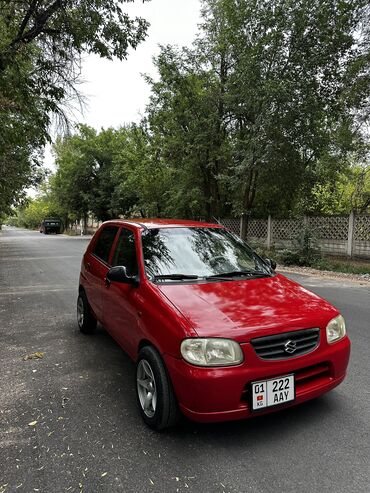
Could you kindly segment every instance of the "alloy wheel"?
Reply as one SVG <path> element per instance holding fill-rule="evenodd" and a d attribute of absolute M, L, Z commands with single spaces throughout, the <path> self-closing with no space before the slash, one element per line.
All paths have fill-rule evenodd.
<path fill-rule="evenodd" d="M 79 299 L 78 297 L 77 308 L 77 319 L 79 327 L 82 327 L 84 322 L 84 304 L 83 300 L 80 295 Z"/>
<path fill-rule="evenodd" d="M 147 360 L 143 359 L 139 362 L 137 369 L 137 388 L 139 400 L 143 411 L 147 417 L 152 418 L 156 412 L 157 400 L 157 392 L 155 380 L 153 372 L 151 367 Z"/>

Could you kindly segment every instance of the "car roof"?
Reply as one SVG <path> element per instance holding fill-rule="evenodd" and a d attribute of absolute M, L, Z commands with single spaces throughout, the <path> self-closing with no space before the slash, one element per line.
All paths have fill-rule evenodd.
<path fill-rule="evenodd" d="M 201 227 L 220 228 L 225 227 L 221 224 L 190 220 L 173 219 L 155 218 L 151 219 L 143 218 L 138 218 L 136 219 L 116 219 L 107 221 L 102 224 L 112 224 L 129 225 L 144 229 L 170 228 L 181 227 Z"/>

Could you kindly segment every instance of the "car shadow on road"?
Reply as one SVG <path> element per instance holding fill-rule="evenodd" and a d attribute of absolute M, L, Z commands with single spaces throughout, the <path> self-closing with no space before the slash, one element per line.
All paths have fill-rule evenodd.
<path fill-rule="evenodd" d="M 228 439 L 235 445 L 235 439 L 240 440 L 245 437 L 250 445 L 260 442 L 263 437 L 264 442 L 268 436 L 272 439 L 278 436 L 285 436 L 301 432 L 303 427 L 314 426 L 322 422 L 323 417 L 335 412 L 338 407 L 338 398 L 333 393 L 296 406 L 285 409 L 281 409 L 266 415 L 257 416 L 244 420 L 205 424 L 192 422 L 188 420 L 184 420 L 181 427 L 175 433 L 180 434 L 196 433 L 204 438 L 211 438 L 217 434 L 222 434 L 224 441 Z"/>

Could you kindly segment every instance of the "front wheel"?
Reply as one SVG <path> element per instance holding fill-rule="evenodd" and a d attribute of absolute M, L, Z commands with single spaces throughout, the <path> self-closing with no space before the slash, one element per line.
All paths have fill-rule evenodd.
<path fill-rule="evenodd" d="M 92 312 L 85 293 L 83 290 L 79 294 L 77 301 L 77 320 L 80 331 L 85 334 L 90 334 L 94 332 L 96 328 L 97 322 Z"/>
<path fill-rule="evenodd" d="M 146 346 L 140 351 L 137 363 L 136 374 L 136 383 L 137 397 L 139 409 L 143 419 L 147 425 L 156 430 L 161 430 L 175 425 L 179 418 L 179 411 L 172 385 L 161 357 L 157 351 L 151 346 Z"/>

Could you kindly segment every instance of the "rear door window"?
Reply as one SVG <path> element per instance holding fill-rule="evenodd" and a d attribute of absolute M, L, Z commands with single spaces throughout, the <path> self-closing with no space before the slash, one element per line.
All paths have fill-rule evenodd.
<path fill-rule="evenodd" d="M 112 266 L 125 266 L 128 276 L 134 276 L 138 274 L 138 266 L 136 253 L 135 240 L 134 233 L 130 230 L 122 228 L 118 239 L 116 248 L 114 253 L 112 262 Z"/>
<path fill-rule="evenodd" d="M 108 263 L 110 252 L 116 235 L 118 230 L 118 226 L 106 226 L 101 232 L 93 250 L 93 254 L 106 263 Z"/>

